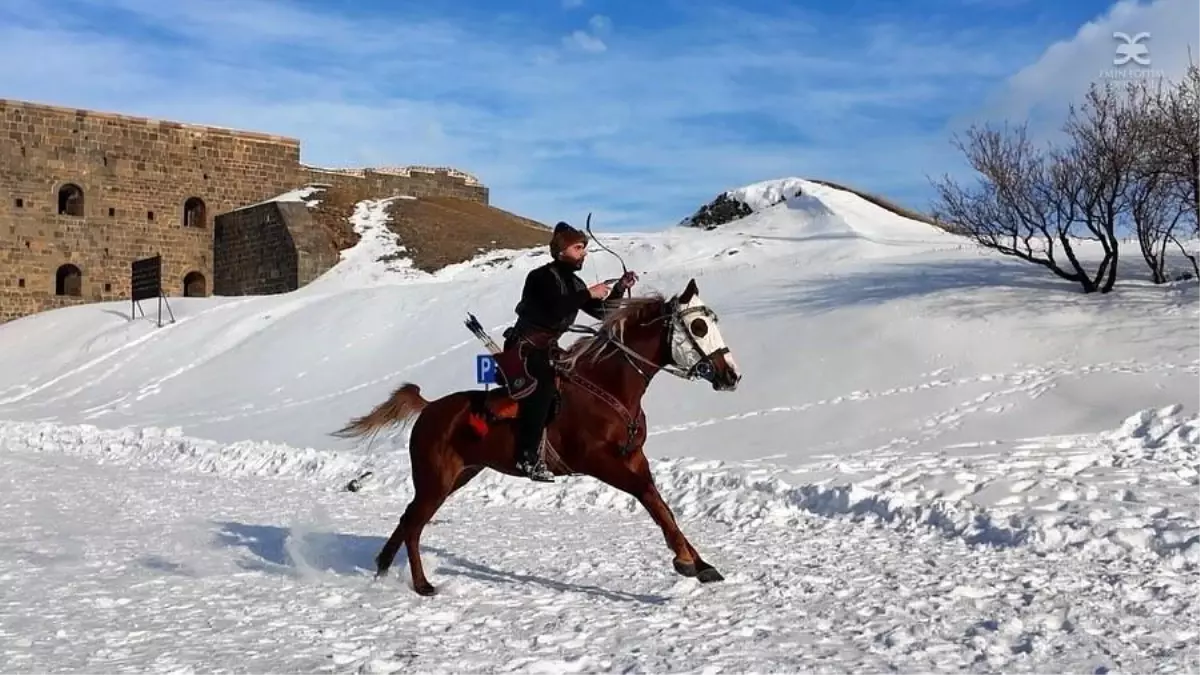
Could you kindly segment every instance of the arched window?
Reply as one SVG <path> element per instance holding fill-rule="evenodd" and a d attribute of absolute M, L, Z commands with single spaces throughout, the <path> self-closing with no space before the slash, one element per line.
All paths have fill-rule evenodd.
<path fill-rule="evenodd" d="M 79 186 L 69 183 L 60 187 L 58 191 L 58 214 L 80 217 L 84 216 L 84 192 Z"/>
<path fill-rule="evenodd" d="M 198 228 L 202 228 L 206 226 L 206 206 L 203 200 L 197 197 L 191 197 L 186 200 L 184 206 L 184 216 L 183 223 L 185 227 Z"/>
<path fill-rule="evenodd" d="M 82 296 L 82 273 L 80 269 L 72 264 L 64 264 L 57 269 L 55 286 L 56 290 L 56 295 L 63 296 Z"/>
<path fill-rule="evenodd" d="M 206 280 L 203 274 L 197 271 L 192 271 L 185 276 L 183 280 L 184 294 L 185 297 L 203 297 L 207 295 L 206 288 Z"/>

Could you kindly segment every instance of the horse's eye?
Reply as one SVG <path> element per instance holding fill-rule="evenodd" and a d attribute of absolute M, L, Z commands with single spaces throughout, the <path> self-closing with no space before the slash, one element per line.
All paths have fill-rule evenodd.
<path fill-rule="evenodd" d="M 693 335 L 698 338 L 704 338 L 708 331 L 708 327 L 706 321 L 701 318 L 695 318 L 690 324 L 690 330 Z"/>

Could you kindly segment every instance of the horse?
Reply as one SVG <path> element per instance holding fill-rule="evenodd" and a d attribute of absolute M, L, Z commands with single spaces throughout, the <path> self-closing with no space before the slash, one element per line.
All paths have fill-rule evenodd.
<path fill-rule="evenodd" d="M 678 574 L 707 583 L 724 580 L 719 571 L 703 559 L 680 529 L 656 487 L 643 447 L 647 436 L 646 418 L 641 401 L 655 375 L 662 370 L 684 379 L 707 381 L 714 391 L 734 392 L 742 377 L 718 327 L 717 315 L 701 300 L 695 279 L 691 279 L 682 293 L 667 299 L 660 294 L 610 299 L 598 330 L 574 325 L 573 331 L 588 333 L 563 350 L 557 350 L 553 359 L 559 391 L 544 437 L 547 466 L 555 476 L 585 474 L 637 498 L 658 526 L 674 556 L 673 567 Z M 424 574 L 419 549 L 421 533 L 445 500 L 487 468 L 516 477 L 515 432 L 516 403 L 505 386 L 490 390 L 459 390 L 428 401 L 417 384 L 404 383 L 366 415 L 354 419 L 332 435 L 344 438 L 371 436 L 389 426 L 411 424 L 409 448 L 414 494 L 392 534 L 376 557 L 376 579 L 386 576 L 402 543 L 406 547 L 414 592 L 425 597 L 437 593 Z"/>

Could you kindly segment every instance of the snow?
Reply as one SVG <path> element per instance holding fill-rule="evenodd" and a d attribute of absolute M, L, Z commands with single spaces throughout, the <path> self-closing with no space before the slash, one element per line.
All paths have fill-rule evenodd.
<path fill-rule="evenodd" d="M 747 205 L 754 211 L 761 211 L 806 192 L 808 188 L 816 184 L 797 178 L 787 178 L 762 181 L 728 191 L 728 196 Z"/>
<path fill-rule="evenodd" d="M 400 196 L 391 198 L 358 202 L 349 220 L 353 229 L 360 238 L 356 245 L 341 252 L 339 264 L 306 287 L 310 292 L 325 289 L 365 288 L 392 283 L 404 283 L 430 276 L 413 267 L 410 259 L 403 257 L 406 249 L 399 241 L 399 236 L 388 227 L 389 222 L 388 207 L 393 200 L 404 198 Z"/>
<path fill-rule="evenodd" d="M 303 203 L 309 208 L 314 208 L 320 203 L 320 199 L 314 198 L 313 196 L 323 192 L 329 186 L 320 184 L 304 186 L 290 191 L 285 192 L 263 201 L 245 206 L 234 210 L 239 210 L 251 208 L 274 202 L 297 203 Z"/>
<path fill-rule="evenodd" d="M 509 323 L 524 272 L 547 259 L 543 251 L 496 251 L 430 275 L 413 269 L 383 219 L 388 199 L 359 203 L 351 222 L 361 239 L 328 274 L 295 293 L 258 297 L 170 298 L 177 323 L 156 327 L 153 314 L 130 321 L 128 303 L 102 303 L 55 310 L 0 326 L 0 509 L 0 660 L 6 673 L 66 670 L 419 672 L 768 671 L 1183 671 L 1197 669 L 1200 580 L 1200 351 L 1196 284 L 1123 283 L 1110 295 L 1086 297 L 1040 270 L 979 251 L 953 236 L 897 216 L 837 188 L 791 179 L 748 186 L 738 194 L 767 206 L 719 229 L 600 236 L 643 275 L 639 288 L 676 293 L 694 276 L 746 376 L 735 394 L 662 377 L 645 400 L 656 483 L 694 544 L 727 578 L 705 586 L 675 574 L 660 534 L 637 501 L 587 477 L 543 485 L 486 472 L 446 503 L 422 538 L 426 571 L 441 593 L 432 599 L 412 594 L 402 556 L 388 581 L 373 581 L 373 559 L 412 495 L 404 433 L 360 445 L 327 436 L 410 379 L 430 395 L 472 386 L 477 341 L 460 323 L 468 310 L 494 331 Z M 619 262 L 594 250 L 583 276 L 596 280 L 618 275 Z M 366 469 L 375 472 L 358 493 L 342 487 Z"/>

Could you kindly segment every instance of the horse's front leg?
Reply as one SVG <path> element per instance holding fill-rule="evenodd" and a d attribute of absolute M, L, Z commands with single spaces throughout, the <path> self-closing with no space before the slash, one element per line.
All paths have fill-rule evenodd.
<path fill-rule="evenodd" d="M 725 580 L 718 570 L 703 559 L 679 527 L 673 513 L 655 486 L 647 459 L 639 446 L 629 458 L 632 465 L 632 472 L 646 483 L 637 497 L 661 529 L 669 547 L 676 553 L 673 564 L 676 571 L 683 576 L 696 577 L 699 581 L 706 583 Z"/>
<path fill-rule="evenodd" d="M 661 496 L 654 483 L 648 462 L 640 445 L 626 459 L 622 459 L 614 452 L 598 458 L 589 463 L 587 472 L 602 481 L 637 498 L 659 527 L 668 546 L 674 554 L 673 567 L 682 576 L 694 577 L 705 583 L 724 580 L 723 576 L 711 565 L 703 559 L 680 529 L 672 512 Z"/>

